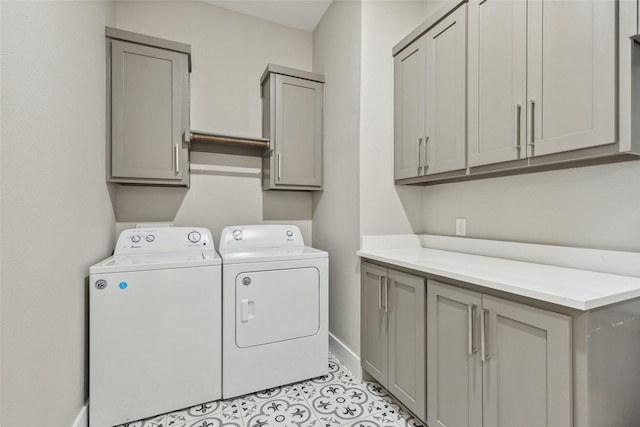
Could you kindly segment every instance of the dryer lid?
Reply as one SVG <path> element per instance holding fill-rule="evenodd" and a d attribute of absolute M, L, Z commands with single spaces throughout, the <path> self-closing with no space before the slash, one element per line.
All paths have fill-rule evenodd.
<path fill-rule="evenodd" d="M 219 250 L 224 264 L 234 264 L 252 262 L 288 261 L 295 260 L 307 259 L 328 258 L 328 252 L 305 246 L 299 246 L 297 247 L 256 248 L 246 249 L 241 248 L 235 249 Z"/>

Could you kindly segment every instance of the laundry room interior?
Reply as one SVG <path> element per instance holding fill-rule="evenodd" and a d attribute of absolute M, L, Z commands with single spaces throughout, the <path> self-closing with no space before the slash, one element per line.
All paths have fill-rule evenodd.
<path fill-rule="evenodd" d="M 263 19 L 224 7 L 231 0 L 81 1 L 1 0 L 0 5 L 0 333 L 0 426 L 90 427 L 89 362 L 89 267 L 112 255 L 120 232 L 138 227 L 197 227 L 209 230 L 217 250 L 225 227 L 256 225 L 296 226 L 305 245 L 328 253 L 328 346 L 335 369 L 351 381 L 377 381 L 410 415 L 383 422 L 372 413 L 360 415 L 371 425 L 464 425 L 438 421 L 425 395 L 414 409 L 378 378 L 364 359 L 363 305 L 367 305 L 365 262 L 384 269 L 370 303 L 386 313 L 389 296 L 381 296 L 395 268 L 403 274 L 418 273 L 425 289 L 433 279 L 459 289 L 488 292 L 490 301 L 501 298 L 564 316 L 569 323 L 567 355 L 554 357 L 570 396 L 563 406 L 549 403 L 551 417 L 557 416 L 561 423 L 519 424 L 588 427 L 640 425 L 640 411 L 632 401 L 640 390 L 639 338 L 640 258 L 640 65 L 640 7 L 637 0 L 577 0 L 594 5 L 593 15 L 614 13 L 613 53 L 609 115 L 613 124 L 614 147 L 587 147 L 577 162 L 558 153 L 549 164 L 519 157 L 506 169 L 464 165 L 462 175 L 397 179 L 395 172 L 396 59 L 406 51 L 409 42 L 453 15 L 448 11 L 481 3 L 476 0 L 277 0 L 272 3 L 306 3 L 308 8 L 320 8 L 315 22 L 282 23 L 268 13 L 270 0 L 241 2 L 263 12 Z M 190 45 L 188 125 L 191 132 L 264 138 L 261 78 L 269 64 L 323 76 L 322 141 L 322 186 L 316 191 L 263 190 L 264 152 L 256 148 L 189 141 L 189 185 L 147 185 L 109 182 L 110 98 L 105 84 L 108 72 L 105 27 Z M 408 247 L 443 252 L 504 259 L 523 264 L 504 264 L 504 278 L 538 272 L 531 264 L 561 269 L 556 276 L 573 284 L 598 282 L 584 300 L 561 291 L 529 289 L 518 293 L 488 272 L 503 264 L 482 264 L 477 258 L 446 258 L 443 263 L 424 266 L 418 261 L 396 260 L 382 249 L 399 250 Z M 525 99 L 514 110 L 524 118 L 515 133 L 524 132 L 532 104 Z M 589 344 L 588 334 L 615 324 L 613 335 Z M 325 424 L 319 417 L 285 425 L 352 425 L 353 419 Z M 478 329 L 469 321 L 469 331 L 484 330 L 482 301 L 477 311 Z M 427 142 L 418 137 L 417 158 L 427 157 Z M 605 368 L 598 355 L 618 361 L 617 367 Z M 171 342 L 188 352 L 197 347 L 193 342 Z M 166 416 L 162 422 L 130 425 L 172 426 Z M 418 373 L 429 382 L 427 361 Z M 601 406 L 596 401 L 598 392 L 609 394 Z M 429 312 L 419 319 L 429 332 Z M 618 381 L 624 368 L 629 381 L 620 386 Z M 174 426 L 201 426 L 192 420 Z M 545 278 L 556 271 L 539 270 Z M 513 105 L 509 105 L 509 120 L 513 122 Z M 587 384 L 604 384 L 592 390 Z"/>

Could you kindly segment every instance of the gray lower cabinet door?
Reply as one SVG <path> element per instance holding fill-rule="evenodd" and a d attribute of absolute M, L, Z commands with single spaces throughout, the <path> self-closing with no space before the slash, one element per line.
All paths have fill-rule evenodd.
<path fill-rule="evenodd" d="M 466 53 L 467 26 L 466 17 L 467 5 L 463 4 L 450 15 L 445 18 L 427 32 L 425 53 L 426 57 L 426 114 L 425 123 L 426 131 L 427 167 L 426 174 L 430 175 L 463 169 L 466 167 L 466 74 L 467 70 Z"/>
<path fill-rule="evenodd" d="M 483 0 L 469 0 L 469 12 L 468 99 L 468 156 L 469 166 L 478 166 L 526 158 L 526 74 L 527 60 L 526 55 L 527 3 L 523 1 Z"/>
<path fill-rule="evenodd" d="M 111 180 L 117 182 L 148 182 L 188 184 L 188 155 L 186 147 L 183 148 L 183 137 L 186 127 L 185 109 L 184 104 L 188 89 L 187 57 L 183 54 L 162 49 L 115 40 L 111 40 Z"/>
<path fill-rule="evenodd" d="M 423 174 L 424 170 L 425 142 L 425 37 L 421 37 L 394 57 L 394 176 L 395 180 L 415 177 Z"/>
<path fill-rule="evenodd" d="M 362 367 L 382 385 L 387 386 L 387 368 L 388 364 L 387 343 L 387 317 L 384 311 L 384 300 L 387 296 L 383 294 L 385 289 L 386 269 L 375 265 L 363 262 L 361 268 L 362 294 L 361 298 L 362 344 Z"/>
<path fill-rule="evenodd" d="M 388 349 L 389 357 L 388 381 L 387 388 L 397 399 L 422 420 L 426 420 L 426 310 L 425 279 L 389 269 L 388 276 L 388 299 L 383 303 L 389 319 Z"/>
<path fill-rule="evenodd" d="M 275 165 L 274 172 L 276 185 L 290 185 L 295 186 L 322 187 L 322 141 L 323 87 L 322 83 L 284 75 L 276 74 L 275 115 Z"/>
<path fill-rule="evenodd" d="M 427 331 L 428 367 L 427 371 L 428 385 L 428 423 L 430 427 L 482 427 L 482 367 L 479 350 L 479 323 L 482 298 L 478 293 L 429 280 L 427 284 Z"/>
<path fill-rule="evenodd" d="M 484 295 L 481 324 L 483 338 L 480 349 L 483 362 L 483 427 L 514 426 L 541 427 L 564 427 L 572 425 L 572 348 L 571 319 L 566 316 L 501 299 Z"/>

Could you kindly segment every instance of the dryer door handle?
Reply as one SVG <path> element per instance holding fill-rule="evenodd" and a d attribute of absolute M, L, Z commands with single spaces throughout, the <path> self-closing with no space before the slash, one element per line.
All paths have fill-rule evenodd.
<path fill-rule="evenodd" d="M 241 302 L 241 322 L 246 323 L 255 317 L 255 302 L 244 298 Z"/>

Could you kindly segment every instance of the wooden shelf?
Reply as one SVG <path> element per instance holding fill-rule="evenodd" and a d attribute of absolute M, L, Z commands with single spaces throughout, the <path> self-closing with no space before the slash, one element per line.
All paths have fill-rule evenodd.
<path fill-rule="evenodd" d="M 191 141 L 195 143 L 221 144 L 228 145 L 261 148 L 268 148 L 270 140 L 269 139 L 253 137 L 239 136 L 225 134 L 204 132 L 200 131 L 191 131 Z"/>

